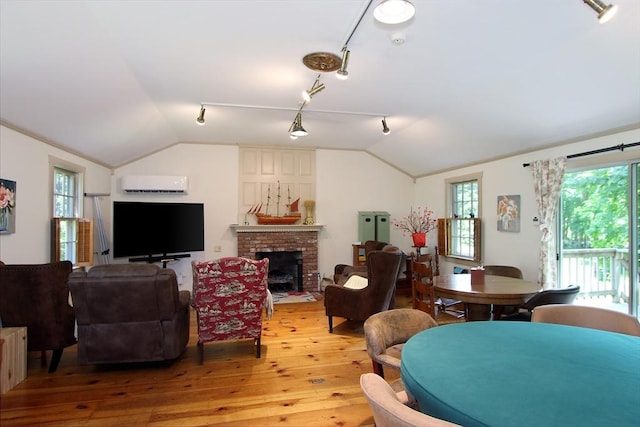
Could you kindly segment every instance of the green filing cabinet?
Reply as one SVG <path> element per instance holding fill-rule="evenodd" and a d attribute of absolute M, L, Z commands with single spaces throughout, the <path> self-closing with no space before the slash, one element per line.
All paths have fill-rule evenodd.
<path fill-rule="evenodd" d="M 359 211 L 358 229 L 358 239 L 363 243 L 369 240 L 374 240 L 386 242 L 388 243 L 390 239 L 390 221 L 388 212 L 380 211 Z"/>

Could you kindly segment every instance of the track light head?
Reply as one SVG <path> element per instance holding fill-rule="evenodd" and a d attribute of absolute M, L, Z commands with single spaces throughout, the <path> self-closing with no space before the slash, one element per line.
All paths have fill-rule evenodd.
<path fill-rule="evenodd" d="M 302 96 L 305 103 L 306 103 L 310 102 L 312 97 L 316 94 L 324 89 L 325 87 L 324 83 L 320 83 L 318 79 L 317 79 L 310 90 L 306 90 L 302 92 Z"/>
<path fill-rule="evenodd" d="M 411 2 L 407 0 L 383 0 L 374 10 L 374 15 L 375 19 L 382 23 L 389 24 L 397 24 L 405 22 L 411 19 L 415 13 L 415 8 Z"/>
<path fill-rule="evenodd" d="M 348 79 L 348 74 L 347 67 L 350 54 L 350 52 L 345 46 L 342 50 L 342 60 L 340 68 L 336 71 L 336 77 L 341 80 L 345 80 Z"/>
<path fill-rule="evenodd" d="M 301 114 L 302 113 L 298 112 L 291 127 L 290 134 L 292 136 L 297 137 L 304 136 L 308 135 L 308 132 L 302 127 L 301 118 Z"/>
<path fill-rule="evenodd" d="M 385 116 L 382 120 L 383 129 L 383 133 L 384 135 L 388 135 L 390 132 L 390 130 L 388 126 L 387 125 L 386 118 Z"/>
<path fill-rule="evenodd" d="M 598 19 L 600 23 L 605 23 L 613 17 L 617 11 L 617 5 L 613 5 L 611 4 L 607 5 L 600 0 L 583 0 L 583 2 L 592 8 L 598 15 Z"/>
<path fill-rule="evenodd" d="M 204 106 L 201 106 L 201 109 L 196 121 L 197 121 L 198 125 L 202 126 L 205 125 L 205 118 L 204 120 L 205 111 L 206 111 Z"/>

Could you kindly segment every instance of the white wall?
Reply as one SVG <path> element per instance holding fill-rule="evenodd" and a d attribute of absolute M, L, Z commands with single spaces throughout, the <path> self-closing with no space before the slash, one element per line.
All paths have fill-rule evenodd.
<path fill-rule="evenodd" d="M 519 266 L 528 280 L 536 280 L 539 231 L 530 221 L 536 212 L 530 168 L 522 168 L 522 163 L 601 148 L 640 140 L 640 129 L 630 131 L 562 146 L 421 178 L 415 184 L 413 179 L 367 153 L 342 150 L 318 150 L 316 154 L 316 223 L 325 226 L 319 234 L 319 268 L 322 276 L 331 276 L 335 264 L 352 262 L 352 243 L 358 240 L 358 211 L 388 211 L 392 219 L 406 215 L 411 205 L 430 207 L 439 216 L 444 214 L 444 179 L 478 171 L 483 173 L 483 264 L 507 264 Z M 184 289 L 191 289 L 190 261 L 237 254 L 236 237 L 228 225 L 241 222 L 243 213 L 238 212 L 238 179 L 239 151 L 237 146 L 197 144 L 179 144 L 114 170 L 112 177 L 110 169 L 78 157 L 4 127 L 0 127 L 0 177 L 17 181 L 16 234 L 0 235 L 0 260 L 11 263 L 40 263 L 49 261 L 49 222 L 51 214 L 49 155 L 86 167 L 86 193 L 112 193 L 101 204 L 107 235 L 111 234 L 111 208 L 113 200 L 139 200 L 205 202 L 205 250 L 170 266 L 176 270 Z M 120 190 L 120 178 L 124 175 L 188 175 L 190 191 L 185 195 L 127 194 Z M 497 196 L 505 194 L 521 194 L 521 233 L 508 233 L 496 231 L 495 211 Z M 390 240 L 407 252 L 411 250 L 411 239 L 392 227 Z M 585 161 L 596 163 L 609 156 L 597 155 L 569 161 L 569 167 L 575 167 Z M 612 157 L 640 158 L 639 149 L 631 149 Z M 86 215 L 92 215 L 91 200 L 85 199 Z M 443 272 L 448 272 L 456 263 L 443 262 Z M 429 244 L 434 245 L 436 235 L 429 235 Z M 221 246 L 221 252 L 214 252 L 214 246 Z"/>
<path fill-rule="evenodd" d="M 85 168 L 85 192 L 102 193 L 110 193 L 110 169 L 61 150 L 0 125 L 0 178 L 16 181 L 16 233 L 0 235 L 0 260 L 6 263 L 44 263 L 50 261 L 50 219 L 52 215 L 52 178 L 50 170 L 50 155 Z M 93 205 L 91 199 L 85 198 L 85 216 L 93 216 Z"/>
<path fill-rule="evenodd" d="M 531 169 L 522 167 L 523 163 L 563 156 L 629 143 L 640 141 L 640 129 L 596 138 L 477 165 L 418 179 L 415 188 L 416 205 L 428 205 L 440 216 L 445 214 L 445 180 L 449 178 L 472 173 L 482 172 L 482 210 L 481 217 L 483 221 L 482 233 L 483 237 L 482 264 L 514 265 L 520 267 L 526 280 L 537 281 L 538 275 L 538 266 L 537 261 L 540 236 L 539 228 L 533 224 L 532 218 L 538 215 L 535 199 Z M 497 197 L 504 194 L 521 196 L 521 224 L 519 233 L 501 232 L 497 230 Z M 636 148 L 620 152 L 588 156 L 569 160 L 566 168 L 569 170 L 587 166 L 610 164 L 623 160 L 640 159 L 640 150 Z M 441 272 L 450 273 L 454 265 L 464 265 L 452 259 L 441 264 Z"/>
<path fill-rule="evenodd" d="M 323 276 L 332 278 L 335 264 L 342 263 L 351 264 L 353 260 L 352 253 L 352 244 L 358 240 L 358 211 L 388 211 L 391 218 L 398 217 L 405 214 L 412 202 L 414 187 L 413 179 L 372 156 L 363 152 L 340 150 L 318 150 L 316 154 L 317 173 L 316 188 L 316 223 L 325 225 L 324 231 L 319 234 L 319 267 Z M 391 227 L 390 243 L 409 251 L 411 242 L 402 236 L 402 232 Z"/>

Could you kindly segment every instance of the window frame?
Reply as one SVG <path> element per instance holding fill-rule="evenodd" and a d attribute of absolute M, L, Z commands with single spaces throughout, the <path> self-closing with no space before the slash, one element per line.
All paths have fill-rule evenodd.
<path fill-rule="evenodd" d="M 84 168 L 69 163 L 59 159 L 50 158 L 51 182 L 51 252 L 50 257 L 52 261 L 70 260 L 74 266 L 82 266 L 93 265 L 93 225 L 91 219 L 82 218 L 84 210 L 84 194 L 83 190 L 84 184 Z M 65 175 L 71 182 L 65 186 L 67 191 L 61 191 L 56 188 L 57 179 L 59 175 Z M 62 203 L 62 213 L 55 208 L 60 198 L 66 198 Z"/>
<path fill-rule="evenodd" d="M 438 242 L 442 256 L 463 260 L 477 262 L 481 261 L 481 252 L 482 242 L 481 237 L 482 193 L 482 172 L 479 172 L 450 178 L 445 180 L 446 210 L 446 217 L 439 221 Z M 477 186 L 476 193 L 476 199 L 466 200 L 459 200 L 455 195 L 460 193 L 460 187 L 472 182 Z M 470 203 L 476 207 L 476 212 L 471 212 L 466 216 L 455 211 L 458 204 L 466 205 Z M 469 234 L 460 232 L 465 229 Z M 465 246 L 460 243 L 466 241 Z M 464 246 L 467 250 L 460 250 Z"/>

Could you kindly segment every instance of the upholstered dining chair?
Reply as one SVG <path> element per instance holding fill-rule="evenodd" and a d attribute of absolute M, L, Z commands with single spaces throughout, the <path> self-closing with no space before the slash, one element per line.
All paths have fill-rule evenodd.
<path fill-rule="evenodd" d="M 490 275 L 508 277 L 520 279 L 523 279 L 523 274 L 519 267 L 503 265 L 483 265 L 485 275 Z M 494 320 L 498 320 L 503 315 L 513 314 L 517 312 L 519 308 L 513 305 L 508 306 L 498 305 L 493 305 L 493 316 Z"/>
<path fill-rule="evenodd" d="M 412 400 L 405 390 L 397 392 L 381 377 L 372 373 L 366 373 L 361 375 L 360 380 L 360 385 L 364 395 L 372 411 L 376 427 L 454 427 L 458 425 L 431 416 L 420 412 L 411 407 Z"/>
<path fill-rule="evenodd" d="M 65 348 L 76 344 L 76 338 L 74 333 L 75 317 L 74 309 L 69 305 L 69 295 L 68 278 L 72 271 L 72 264 L 68 260 L 42 264 L 5 264 L 0 261 L 0 317 L 4 327 L 27 327 L 27 351 L 41 351 L 43 368 L 47 363 L 46 351 L 53 350 L 48 372 L 55 373 Z"/>
<path fill-rule="evenodd" d="M 584 306 L 569 304 L 555 304 L 539 306 L 534 308 L 531 320 L 533 322 L 549 323 L 576 326 L 613 332 L 636 336 L 640 336 L 640 323 L 637 318 L 626 313 L 598 307 Z"/>
<path fill-rule="evenodd" d="M 572 304 L 580 290 L 580 286 L 576 285 L 571 285 L 564 288 L 556 288 L 543 290 L 532 296 L 523 304 L 518 307 L 519 311 L 513 314 L 501 317 L 500 320 L 531 321 L 532 313 L 535 308 L 542 305 L 557 304 Z"/>
<path fill-rule="evenodd" d="M 204 352 L 204 344 L 208 342 L 230 340 L 253 339 L 256 344 L 256 357 L 261 358 L 261 338 L 263 311 L 267 307 L 269 259 L 256 260 L 240 257 L 227 257 L 205 262 L 192 261 L 193 279 L 193 294 L 192 305 L 195 309 L 197 318 L 199 363 L 203 364 Z"/>
<path fill-rule="evenodd" d="M 324 295 L 325 312 L 327 316 L 329 325 L 329 332 L 333 333 L 333 317 L 336 316 L 358 321 L 365 321 L 373 314 L 393 308 L 396 281 L 399 273 L 400 266 L 404 258 L 402 251 L 394 246 L 388 245 L 382 250 L 374 250 L 369 253 L 366 260 L 367 268 L 367 283 L 365 287 L 356 289 L 337 284 L 330 284 L 325 288 Z"/>
<path fill-rule="evenodd" d="M 394 309 L 374 314 L 364 322 L 364 332 L 366 347 L 372 362 L 374 372 L 384 378 L 383 365 L 398 370 L 400 369 L 402 347 L 407 340 L 419 332 L 438 325 L 434 318 L 422 311 L 408 308 L 403 309 Z"/>

